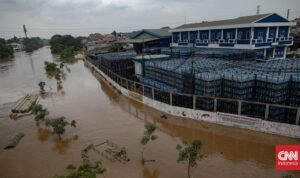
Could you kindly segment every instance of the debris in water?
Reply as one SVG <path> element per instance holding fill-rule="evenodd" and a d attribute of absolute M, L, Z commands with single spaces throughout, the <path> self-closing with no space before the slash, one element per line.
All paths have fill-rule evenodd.
<path fill-rule="evenodd" d="M 12 109 L 12 113 L 28 113 L 31 109 L 32 105 L 34 105 L 37 101 L 39 96 L 37 95 L 26 95 L 25 97 L 20 99 Z"/>
<path fill-rule="evenodd" d="M 165 119 L 169 118 L 164 114 L 160 116 L 160 118 Z"/>
<path fill-rule="evenodd" d="M 100 155 L 113 162 L 116 161 L 118 161 L 122 163 L 129 162 L 130 160 L 127 156 L 126 149 L 125 147 L 121 147 L 112 142 L 108 140 L 104 142 L 96 145 L 91 144 L 87 146 L 84 150 L 87 151 L 93 150 L 94 151 Z"/>
<path fill-rule="evenodd" d="M 10 149 L 16 147 L 18 143 L 24 136 L 24 134 L 23 133 L 19 133 L 17 134 L 12 138 L 10 139 L 8 143 L 4 148 L 5 149 Z"/>

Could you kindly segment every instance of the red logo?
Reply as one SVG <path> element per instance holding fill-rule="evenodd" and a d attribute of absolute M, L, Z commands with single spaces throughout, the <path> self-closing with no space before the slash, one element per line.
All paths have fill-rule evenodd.
<path fill-rule="evenodd" d="M 299 159 L 300 153 L 300 145 L 276 145 L 276 156 L 275 154 L 276 160 L 276 170 L 300 170 L 300 157 Z"/>

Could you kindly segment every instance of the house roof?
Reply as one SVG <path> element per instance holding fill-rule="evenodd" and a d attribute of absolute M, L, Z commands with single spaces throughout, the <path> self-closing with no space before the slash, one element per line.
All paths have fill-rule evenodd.
<path fill-rule="evenodd" d="M 141 34 L 144 33 L 146 33 L 158 38 L 166 38 L 171 37 L 171 32 L 170 34 L 169 29 L 165 28 L 161 29 L 145 29 L 135 32 L 134 31 L 131 38 L 135 38 Z"/>
<path fill-rule="evenodd" d="M 197 23 L 185 24 L 175 28 L 176 29 L 196 28 L 206 27 L 221 26 L 231 25 L 246 24 L 252 23 L 257 21 L 265 17 L 272 15 L 273 14 L 260 14 L 262 15 L 244 16 L 233 19 L 223 20 L 213 21 Z"/>

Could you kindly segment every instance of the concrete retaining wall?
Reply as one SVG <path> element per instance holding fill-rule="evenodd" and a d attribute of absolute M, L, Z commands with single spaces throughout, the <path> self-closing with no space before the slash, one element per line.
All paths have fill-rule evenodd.
<path fill-rule="evenodd" d="M 209 122 L 213 123 L 242 128 L 279 135 L 291 137 L 300 138 L 300 126 L 273 122 L 260 119 L 237 115 L 225 113 L 215 112 L 211 112 L 173 106 L 157 101 L 134 92 L 128 90 L 124 88 L 114 81 L 104 73 L 88 61 L 84 60 L 89 67 L 93 67 L 95 71 L 101 75 L 118 90 L 124 95 L 130 98 L 149 106 L 158 110 L 174 116 L 182 117 L 187 118 Z"/>

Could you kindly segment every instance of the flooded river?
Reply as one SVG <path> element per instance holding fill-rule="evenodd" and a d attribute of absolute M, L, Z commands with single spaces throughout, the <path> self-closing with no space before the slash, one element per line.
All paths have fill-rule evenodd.
<path fill-rule="evenodd" d="M 111 87 L 100 78 L 93 75 L 84 65 L 83 61 L 78 61 L 72 64 L 68 64 L 70 70 L 63 82 L 63 91 L 57 92 L 55 80 L 46 78 L 44 67 L 44 61 L 52 61 L 57 59 L 50 52 L 47 46 L 30 54 L 22 52 L 16 53 L 14 59 L 0 62 L 0 178 L 50 178 L 56 175 L 66 175 L 66 166 L 70 164 L 78 165 L 81 161 L 80 156 L 81 150 L 91 143 L 98 144 L 108 139 L 127 148 L 127 154 L 131 159 L 130 163 L 123 164 L 116 162 L 111 162 L 100 156 L 96 159 L 101 159 L 107 172 L 102 176 L 108 178 L 182 178 L 187 177 L 187 164 L 177 163 L 177 154 L 176 145 L 185 141 L 190 142 L 194 139 L 200 139 L 203 145 L 202 152 L 207 157 L 199 163 L 197 167 L 192 169 L 192 174 L 196 178 L 280 178 L 291 174 L 293 178 L 300 177 L 299 172 L 284 172 L 275 170 L 275 144 L 300 144 L 300 140 L 260 133 L 186 119 L 171 117 L 164 119 L 160 118 L 161 113 L 153 109 L 128 99 L 114 91 Z M 19 98 L 28 93 L 36 93 L 40 90 L 37 85 L 39 81 L 46 81 L 46 88 L 54 94 L 40 98 L 39 102 L 49 110 L 51 117 L 65 116 L 69 120 L 77 120 L 77 128 L 68 128 L 62 140 L 56 140 L 49 129 L 42 124 L 37 126 L 32 116 L 25 117 L 15 120 L 9 118 L 9 110 Z M 145 152 L 145 157 L 157 161 L 140 165 L 142 147 L 140 143 L 146 121 L 156 123 L 158 139 L 150 143 Z M 2 149 L 9 138 L 17 132 L 23 132 L 25 136 L 15 149 L 7 150 Z"/>

